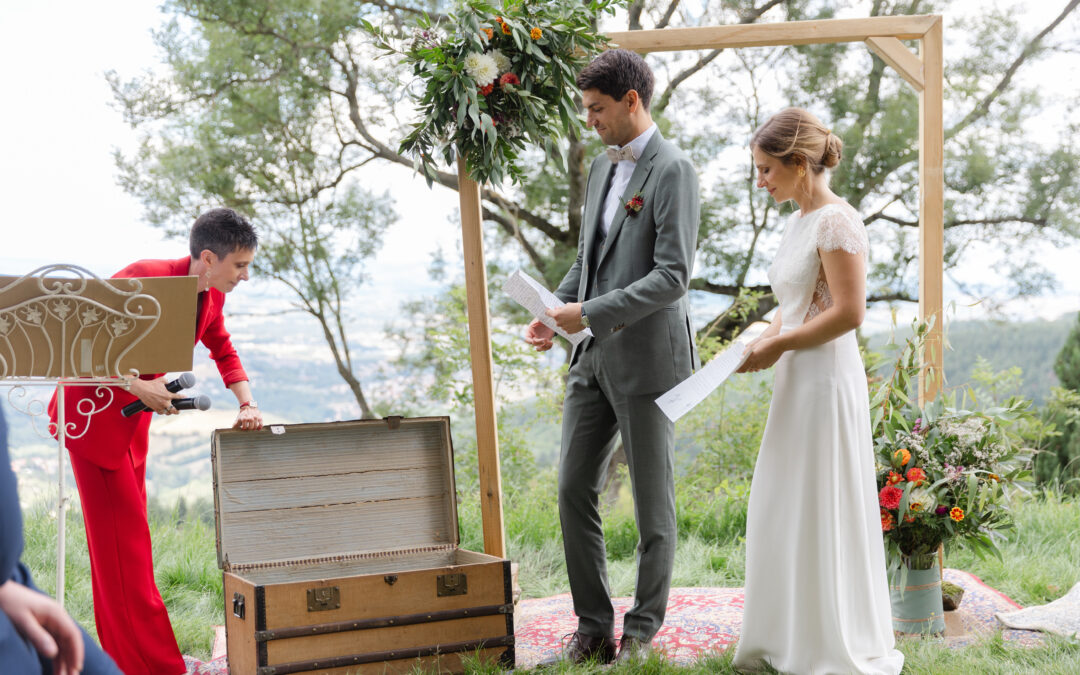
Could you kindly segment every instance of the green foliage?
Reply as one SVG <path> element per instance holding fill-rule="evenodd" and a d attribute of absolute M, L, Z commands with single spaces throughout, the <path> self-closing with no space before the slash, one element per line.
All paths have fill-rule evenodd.
<path fill-rule="evenodd" d="M 169 613 L 180 651 L 205 661 L 209 658 L 214 636 L 213 626 L 224 624 L 223 577 L 217 565 L 212 509 L 206 501 L 189 506 L 180 501 L 171 510 L 152 499 L 149 505 L 150 526 L 156 582 Z M 67 558 L 65 570 L 66 580 L 65 604 L 68 611 L 91 635 L 95 634 L 90 566 L 81 512 L 74 509 L 67 514 L 66 531 Z M 26 548 L 22 559 L 32 571 L 36 583 L 46 594 L 55 595 L 56 523 L 52 508 L 43 503 L 27 509 L 24 515 Z"/>
<path fill-rule="evenodd" d="M 441 155 L 448 166 L 459 156 L 464 157 L 471 177 L 481 184 L 489 180 L 499 186 L 506 174 L 519 183 L 524 175 L 516 163 L 529 144 L 542 146 L 550 154 L 564 151 L 560 141 L 570 132 L 581 134 L 585 129 L 577 114 L 575 75 L 607 41 L 595 32 L 595 16 L 614 9 L 614 0 L 595 0 L 567 3 L 507 1 L 500 7 L 478 0 L 462 0 L 447 20 L 446 33 L 425 15 L 419 22 L 409 47 L 399 51 L 382 31 L 366 21 L 364 25 L 392 55 L 400 55 L 424 85 L 422 93 L 414 96 L 418 120 L 401 142 L 399 152 L 413 154 L 430 187 L 435 179 L 435 157 Z"/>
<path fill-rule="evenodd" d="M 1076 391 L 1080 391 L 1080 313 L 1078 313 L 1076 322 L 1056 358 L 1054 365 L 1054 371 L 1063 387 Z"/>
<path fill-rule="evenodd" d="M 1058 489 L 1070 494 L 1080 494 L 1080 393 L 1071 389 L 1055 388 L 1041 415 L 1042 426 L 1038 430 L 1037 446 L 1040 450 L 1035 459 L 1034 474 L 1039 485 Z"/>

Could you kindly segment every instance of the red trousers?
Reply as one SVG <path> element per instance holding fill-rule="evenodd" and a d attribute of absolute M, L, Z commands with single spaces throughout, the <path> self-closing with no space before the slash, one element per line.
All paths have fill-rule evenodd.
<path fill-rule="evenodd" d="M 155 582 L 147 509 L 145 478 L 145 461 L 135 465 L 130 453 L 116 470 L 107 470 L 72 453 L 70 457 L 81 500 L 91 564 L 94 609 L 97 632 L 102 646 L 126 675 L 178 675 L 187 671 L 178 647 L 164 603 Z"/>

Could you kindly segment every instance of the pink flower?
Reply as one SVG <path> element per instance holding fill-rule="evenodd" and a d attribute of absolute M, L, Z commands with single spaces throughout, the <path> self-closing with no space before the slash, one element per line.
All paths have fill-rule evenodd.
<path fill-rule="evenodd" d="M 500 77 L 499 82 L 500 87 L 503 87 L 507 85 L 517 85 L 521 83 L 517 75 L 511 72 L 507 72 Z"/>

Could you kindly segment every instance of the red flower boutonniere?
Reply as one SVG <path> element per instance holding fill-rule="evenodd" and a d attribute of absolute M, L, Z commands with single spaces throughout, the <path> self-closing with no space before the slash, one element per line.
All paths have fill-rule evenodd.
<path fill-rule="evenodd" d="M 627 214 L 636 213 L 640 212 L 644 205 L 643 195 L 639 192 L 636 192 L 632 198 L 625 203 L 624 207 Z"/>

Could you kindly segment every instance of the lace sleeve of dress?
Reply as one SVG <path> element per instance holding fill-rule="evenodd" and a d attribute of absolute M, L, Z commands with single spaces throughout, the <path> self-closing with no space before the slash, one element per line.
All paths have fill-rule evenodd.
<path fill-rule="evenodd" d="M 857 218 L 842 211 L 832 210 L 830 212 L 822 214 L 818 221 L 816 243 L 819 250 L 826 252 L 840 250 L 853 254 L 867 254 L 869 246 L 868 239 L 864 224 Z"/>

